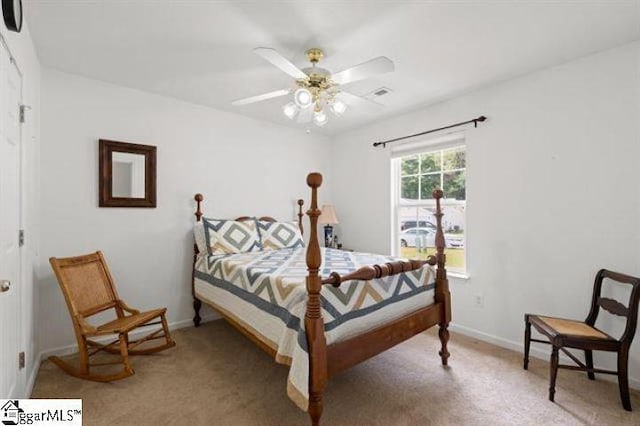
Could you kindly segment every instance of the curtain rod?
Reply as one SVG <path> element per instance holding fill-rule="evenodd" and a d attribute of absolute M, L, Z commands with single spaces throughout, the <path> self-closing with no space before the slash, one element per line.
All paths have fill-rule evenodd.
<path fill-rule="evenodd" d="M 473 126 L 477 128 L 478 122 L 483 122 L 488 118 L 484 116 L 479 116 L 479 117 L 469 120 L 438 128 L 429 130 L 422 132 L 410 135 L 400 137 L 383 141 L 373 143 L 373 147 L 377 147 L 381 145 L 385 149 L 387 144 L 411 138 L 424 135 L 431 133 L 448 129 L 472 123 L 475 125 Z"/>

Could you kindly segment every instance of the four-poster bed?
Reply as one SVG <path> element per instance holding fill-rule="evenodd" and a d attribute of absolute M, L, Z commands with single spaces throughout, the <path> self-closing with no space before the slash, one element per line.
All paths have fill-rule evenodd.
<path fill-rule="evenodd" d="M 299 407 L 308 411 L 313 425 L 318 425 L 323 409 L 322 394 L 328 379 L 338 373 L 386 350 L 437 324 L 441 343 L 440 357 L 443 365 L 447 365 L 449 355 L 447 344 L 449 337 L 448 326 L 451 318 L 450 295 L 445 267 L 444 234 L 442 229 L 441 190 L 432 192 L 436 202 L 436 255 L 424 260 L 405 261 L 378 255 L 346 252 L 321 248 L 318 240 L 317 225 L 319 214 L 317 195 L 323 177 L 318 173 L 310 173 L 306 181 L 311 190 L 311 203 L 307 214 L 310 220 L 310 234 L 307 248 L 296 248 L 215 256 L 202 253 L 195 247 L 193 276 L 194 324 L 198 326 L 201 320 L 199 312 L 203 302 L 211 306 L 240 331 L 279 362 L 291 365 L 287 393 Z M 237 221 L 254 221 L 259 224 L 276 223 L 272 217 L 240 217 Z M 203 215 L 201 208 L 202 194 L 195 194 L 197 227 L 201 223 Z M 302 234 L 303 200 L 298 200 L 298 225 Z"/>

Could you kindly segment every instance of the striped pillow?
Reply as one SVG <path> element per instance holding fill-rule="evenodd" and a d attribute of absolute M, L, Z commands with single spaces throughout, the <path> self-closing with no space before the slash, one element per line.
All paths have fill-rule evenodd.
<path fill-rule="evenodd" d="M 304 247 L 304 241 L 301 233 L 298 224 L 289 222 L 278 222 L 258 221 L 258 226 L 260 234 L 262 246 L 264 250 L 275 250 L 283 248 L 293 248 Z"/>
<path fill-rule="evenodd" d="M 237 221 L 221 219 L 212 219 L 204 218 L 203 222 L 205 233 L 206 246 L 210 255 L 242 253 L 261 250 L 260 240 L 257 228 L 257 222 L 254 218 L 246 221 Z"/>

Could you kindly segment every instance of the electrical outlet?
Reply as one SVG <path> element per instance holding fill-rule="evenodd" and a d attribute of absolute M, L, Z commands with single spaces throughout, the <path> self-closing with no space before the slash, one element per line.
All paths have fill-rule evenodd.
<path fill-rule="evenodd" d="M 19 369 L 21 369 L 25 368 L 25 352 L 20 352 L 19 355 Z"/>
<path fill-rule="evenodd" d="M 474 300 L 474 306 L 477 307 L 483 307 L 484 305 L 484 296 L 481 294 L 475 294 L 474 297 L 473 302 Z"/>

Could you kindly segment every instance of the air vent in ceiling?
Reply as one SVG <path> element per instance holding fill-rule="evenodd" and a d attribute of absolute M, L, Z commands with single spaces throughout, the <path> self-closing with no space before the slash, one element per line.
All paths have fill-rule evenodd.
<path fill-rule="evenodd" d="M 381 87 L 373 91 L 372 94 L 373 96 L 378 97 L 386 95 L 390 93 L 391 91 L 391 89 L 385 87 Z"/>

